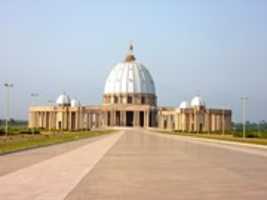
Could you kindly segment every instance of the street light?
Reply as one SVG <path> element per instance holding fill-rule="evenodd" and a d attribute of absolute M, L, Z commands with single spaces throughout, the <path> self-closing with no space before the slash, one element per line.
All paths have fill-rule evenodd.
<path fill-rule="evenodd" d="M 224 105 L 222 112 L 223 112 L 222 115 L 223 113 L 222 127 L 222 133 L 224 136 L 225 132 L 225 107 Z"/>
<path fill-rule="evenodd" d="M 246 138 L 246 102 L 248 99 L 248 97 L 241 97 L 242 109 L 242 114 L 243 128 L 243 138 Z"/>
<path fill-rule="evenodd" d="M 10 87 L 11 89 L 14 85 L 11 83 L 4 83 L 4 87 L 6 88 L 6 117 L 5 132 L 6 137 L 8 134 L 8 127 L 10 107 Z"/>
<path fill-rule="evenodd" d="M 34 98 L 36 98 L 40 95 L 37 93 L 31 93 L 30 97 L 31 96 L 32 97 L 31 104 L 33 107 L 34 105 Z M 32 135 L 34 135 L 34 126 L 35 120 L 32 120 Z M 34 117 L 33 116 L 33 118 L 34 118 Z"/>

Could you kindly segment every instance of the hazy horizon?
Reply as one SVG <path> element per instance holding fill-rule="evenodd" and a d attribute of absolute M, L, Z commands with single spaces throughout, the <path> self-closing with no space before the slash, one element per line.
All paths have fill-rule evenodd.
<path fill-rule="evenodd" d="M 48 104 L 49 99 L 54 101 L 64 91 L 72 97 L 78 98 L 83 105 L 96 105 L 101 104 L 106 78 L 113 65 L 124 59 L 130 41 L 134 42 L 134 52 L 138 61 L 144 64 L 149 70 L 154 78 L 159 106 L 179 106 L 180 102 L 184 100 L 190 101 L 194 95 L 200 94 L 205 100 L 208 107 L 230 107 L 233 112 L 233 121 L 240 121 L 241 104 L 240 96 L 248 96 L 247 113 L 247 120 L 254 121 L 267 120 L 267 95 L 265 87 L 267 86 L 267 28 L 266 24 L 267 14 L 267 1 L 262 0 L 256 1 L 242 0 L 232 1 L 228 0 L 220 1 L 205 0 L 201 1 L 135 1 L 130 3 L 125 1 L 114 1 L 110 2 L 102 1 L 93 2 L 89 1 L 47 1 L 17 1 L 0 1 L 0 85 L 0 118 L 5 118 L 5 93 L 4 82 L 12 82 L 15 86 L 11 91 L 11 117 L 18 119 L 27 119 L 27 110 L 31 102 L 30 93 L 39 93 L 39 97 L 35 99 L 35 104 Z"/>

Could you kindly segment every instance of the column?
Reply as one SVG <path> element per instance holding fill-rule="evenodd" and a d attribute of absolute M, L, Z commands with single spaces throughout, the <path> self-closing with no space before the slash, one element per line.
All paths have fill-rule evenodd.
<path fill-rule="evenodd" d="M 145 127 L 149 127 L 149 111 L 145 111 L 144 116 L 145 114 Z"/>
<path fill-rule="evenodd" d="M 91 123 L 91 113 L 89 111 L 87 114 L 87 119 L 88 127 L 87 125 L 88 129 L 91 129 L 92 128 Z"/>
<path fill-rule="evenodd" d="M 139 127 L 140 126 L 139 121 L 139 111 L 134 111 L 134 127 Z"/>
<path fill-rule="evenodd" d="M 121 116 L 122 120 L 122 126 L 126 126 L 126 111 L 122 111 L 122 118 Z"/>

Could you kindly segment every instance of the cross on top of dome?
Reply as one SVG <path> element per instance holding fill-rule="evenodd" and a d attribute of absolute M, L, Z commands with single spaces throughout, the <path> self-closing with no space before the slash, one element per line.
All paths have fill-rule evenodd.
<path fill-rule="evenodd" d="M 125 62 L 134 62 L 136 59 L 133 53 L 133 48 L 134 48 L 132 43 L 130 43 L 129 48 L 129 50 L 127 55 L 125 59 Z"/>

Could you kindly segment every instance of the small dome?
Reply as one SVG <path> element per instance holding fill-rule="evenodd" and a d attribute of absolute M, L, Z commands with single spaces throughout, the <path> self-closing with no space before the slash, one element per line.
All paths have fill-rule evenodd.
<path fill-rule="evenodd" d="M 191 101 L 191 106 L 194 107 L 205 106 L 205 101 L 199 96 L 195 96 Z"/>
<path fill-rule="evenodd" d="M 57 98 L 56 103 L 57 105 L 62 106 L 69 106 L 70 104 L 70 100 L 69 96 L 64 93 L 65 94 L 62 94 Z"/>
<path fill-rule="evenodd" d="M 72 99 L 71 102 L 71 107 L 76 107 L 80 106 L 80 102 L 76 99 Z"/>
<path fill-rule="evenodd" d="M 186 101 L 182 101 L 179 107 L 179 108 L 183 109 L 188 108 L 190 107 L 189 103 Z"/>

